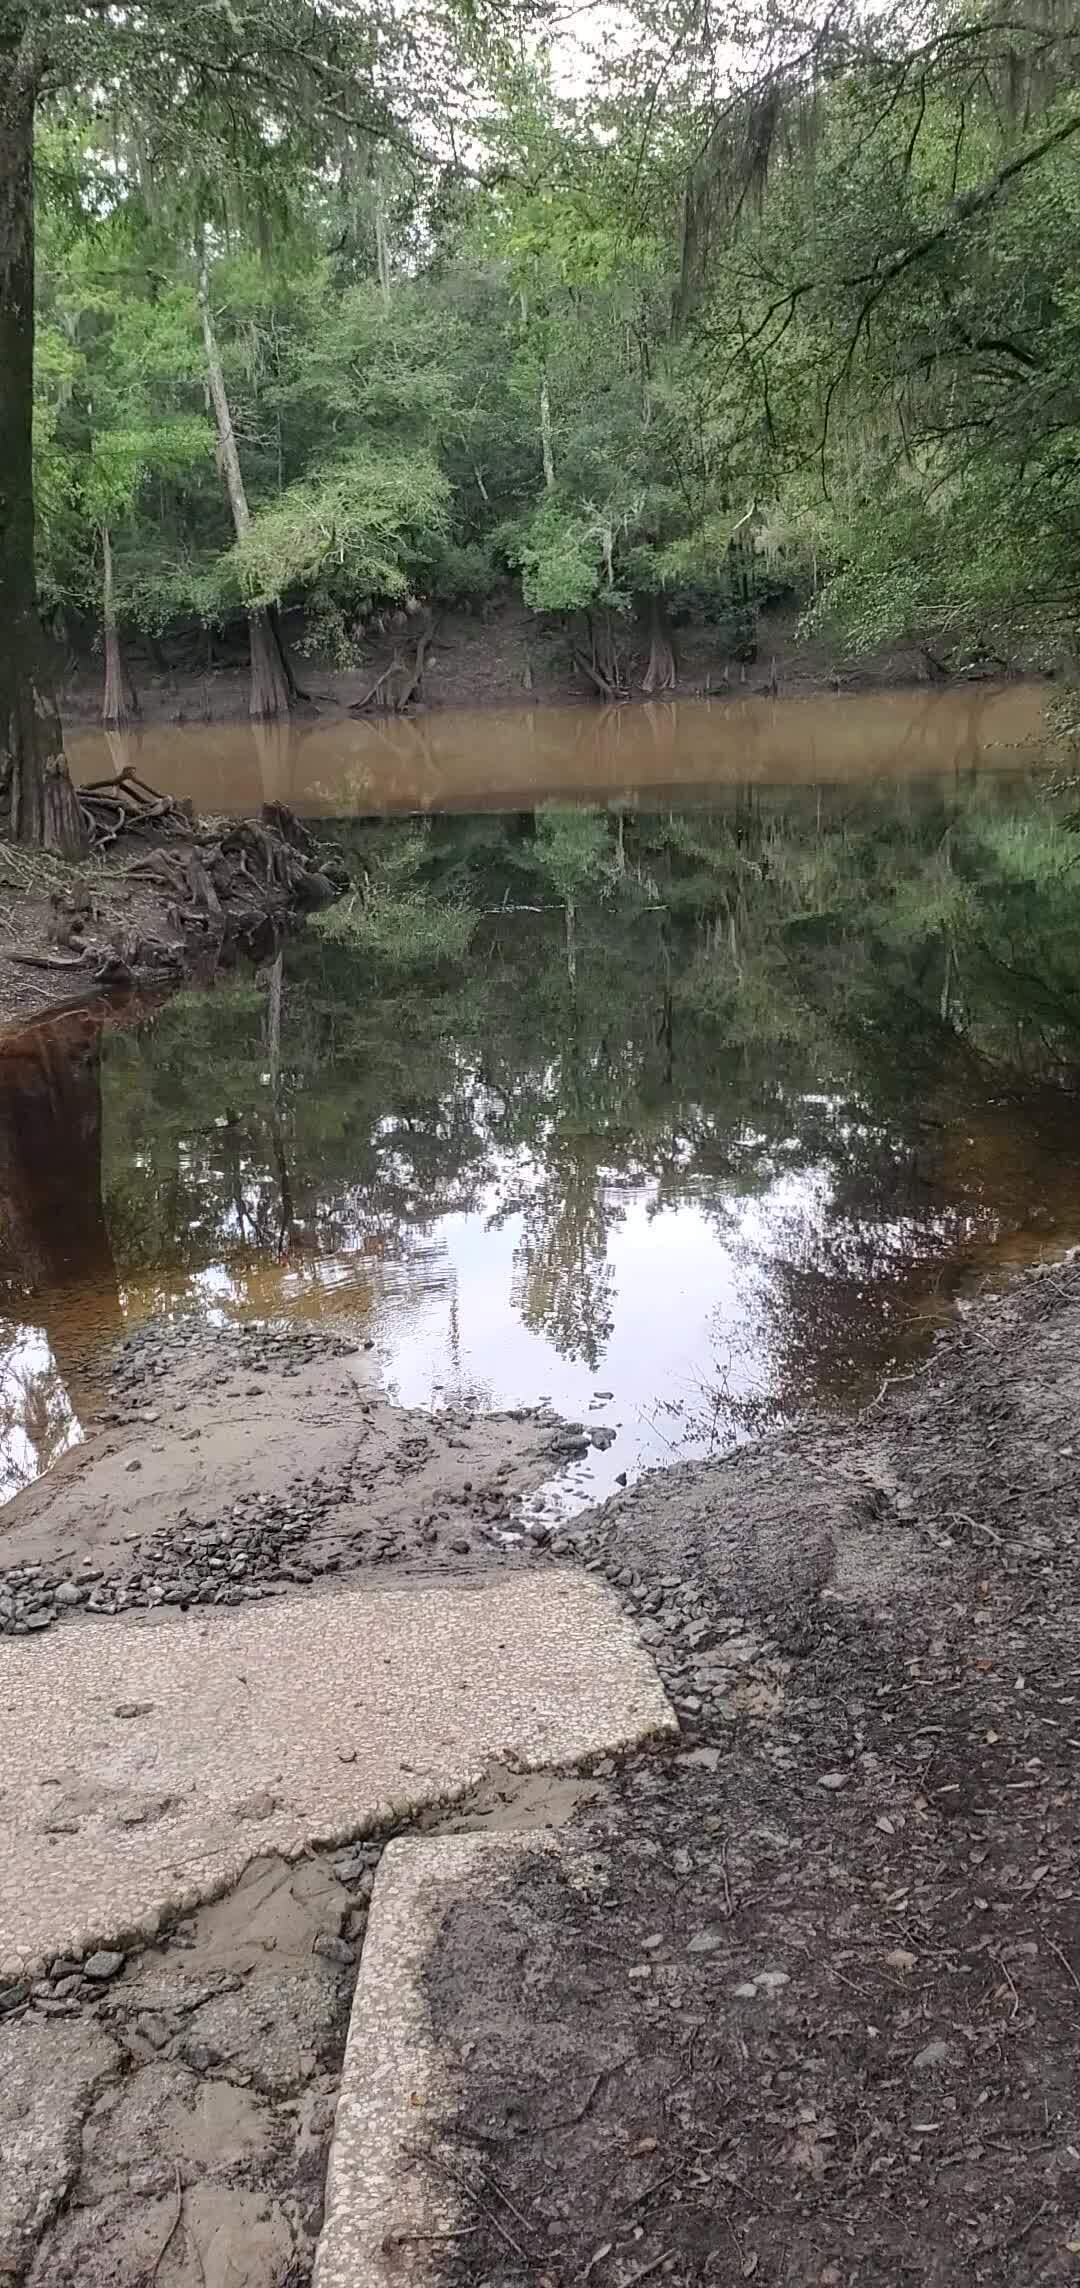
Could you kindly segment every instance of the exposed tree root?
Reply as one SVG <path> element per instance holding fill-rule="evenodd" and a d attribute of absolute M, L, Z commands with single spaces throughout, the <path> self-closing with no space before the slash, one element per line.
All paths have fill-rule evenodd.
<path fill-rule="evenodd" d="M 296 918 L 334 900 L 348 884 L 341 862 L 319 850 L 299 820 L 281 804 L 267 805 L 261 819 L 200 824 L 188 805 L 163 796 L 129 770 L 81 791 L 80 800 L 94 863 L 84 876 L 45 863 L 12 885 L 28 897 L 17 942 L 2 948 L 10 963 L 23 970 L 70 974 L 71 990 L 162 985 L 211 966 L 228 950 L 264 951 L 268 935 L 277 941 Z M 49 991 L 44 975 L 41 990 L 47 1002 L 55 1000 L 59 977 Z"/>
<path fill-rule="evenodd" d="M 350 706 L 349 714 L 359 716 L 378 708 L 386 712 L 400 714 L 421 697 L 423 680 L 429 650 L 434 639 L 435 625 L 428 625 L 418 637 L 411 667 L 396 649 L 389 664 L 376 678 L 359 700 Z"/>

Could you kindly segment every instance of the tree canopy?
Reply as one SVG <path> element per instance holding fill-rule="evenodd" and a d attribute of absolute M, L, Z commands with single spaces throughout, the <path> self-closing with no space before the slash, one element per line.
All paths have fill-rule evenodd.
<path fill-rule="evenodd" d="M 752 655 L 761 611 L 778 597 L 856 650 L 899 636 L 954 658 L 1070 658 L 1077 607 L 1080 325 L 1073 252 L 1080 210 L 1080 16 L 1073 0 L 1006 15 L 988 4 L 846 6 L 819 20 L 753 7 L 721 22 L 697 0 L 635 0 L 596 19 L 546 6 L 427 6 L 401 13 L 287 0 L 121 7 L 1 0 L 0 62 L 9 185 L 16 182 L 17 96 L 36 122 L 38 259 L 34 469 L 40 598 L 53 632 L 72 645 L 114 643 L 112 696 L 122 691 L 121 642 L 193 642 L 201 630 L 249 625 L 256 712 L 289 705 L 295 688 L 277 617 L 336 661 L 362 665 L 388 612 L 422 625 L 447 605 L 481 610 L 506 593 L 558 625 L 598 694 L 627 691 L 627 631 L 645 632 L 645 689 L 677 688 L 680 625 L 707 621 L 723 658 Z M 15 517 L 19 613 L 26 603 L 26 502 Z M 16 443 L 28 416 L 8 410 Z"/>

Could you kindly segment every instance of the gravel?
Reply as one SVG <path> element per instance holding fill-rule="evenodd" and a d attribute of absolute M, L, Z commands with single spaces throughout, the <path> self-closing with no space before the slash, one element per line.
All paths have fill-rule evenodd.
<path fill-rule="evenodd" d="M 84 1965 L 84 1974 L 86 1978 L 98 1983 L 111 1981 L 120 1974 L 124 1966 L 124 1955 L 119 1951 L 99 1950 L 89 1956 Z"/>
<path fill-rule="evenodd" d="M 163 1506 L 160 1525 L 123 1534 L 130 1553 L 104 1563 L 24 1549 L 25 1561 L 0 1570 L 0 1636 L 40 1634 L 58 1622 L 163 1607 L 235 1606 L 286 1594 L 361 1564 L 428 1563 L 441 1557 L 501 1556 L 509 1545 L 528 1553 L 574 1554 L 574 1537 L 539 1522 L 534 1534 L 518 1511 L 518 1493 L 538 1475 L 523 1473 L 519 1433 L 513 1459 L 500 1459 L 497 1429 L 487 1456 L 476 1452 L 484 1477 L 449 1483 L 412 1501 L 409 1489 L 423 1418 L 389 1408 L 401 1430 L 383 1434 L 383 1475 L 375 1484 L 365 1457 L 318 1469 L 267 1490 L 246 1484 L 241 1459 L 236 1472 L 237 1498 L 222 1500 L 212 1516 Z M 196 1421 L 231 1377 L 273 1375 L 279 1383 L 325 1362 L 353 1357 L 362 1346 L 337 1331 L 273 1324 L 211 1327 L 194 1318 L 152 1323 L 128 1336 L 115 1353 L 107 1401 L 91 1427 L 137 1439 L 184 1435 L 185 1415 Z M 503 1420 L 536 1430 L 535 1451 L 551 1476 L 601 1438 L 604 1428 L 562 1423 L 547 1406 L 517 1409 Z M 461 1433 L 482 1446 L 487 1417 L 440 1415 L 448 1448 Z M 173 1429 L 161 1428 L 161 1410 L 144 1402 L 167 1378 Z M 114 1467 L 139 1472 L 144 1464 L 135 1452 Z M 396 1475 L 401 1500 L 387 1499 L 387 1481 Z M 388 1405 L 372 1388 L 368 1403 L 386 1414 Z M 256 1381 L 249 1391 L 265 1399 L 265 1386 Z"/>

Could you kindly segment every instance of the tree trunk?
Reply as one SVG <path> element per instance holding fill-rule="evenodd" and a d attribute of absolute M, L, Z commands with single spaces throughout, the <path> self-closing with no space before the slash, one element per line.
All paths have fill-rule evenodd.
<path fill-rule="evenodd" d="M 405 670 L 401 687 L 394 703 L 395 711 L 402 714 L 414 699 L 420 698 L 427 653 L 434 636 L 434 629 L 426 629 L 418 638 L 412 671 Z"/>
<path fill-rule="evenodd" d="M 122 655 L 115 611 L 111 537 L 108 526 L 103 524 L 100 528 L 102 559 L 102 605 L 105 675 L 103 706 L 103 722 L 107 727 L 119 730 L 127 729 L 139 714 L 138 701 Z"/>
<path fill-rule="evenodd" d="M 0 21 L 0 833 L 14 840 L 74 856 L 86 848 L 86 829 L 66 765 L 58 713 L 50 686 L 35 596 L 32 449 L 34 317 L 34 223 L 33 136 L 36 84 L 29 25 L 32 9 L 9 1 Z"/>
<path fill-rule="evenodd" d="M 546 368 L 542 372 L 540 388 L 540 422 L 544 479 L 546 489 L 551 490 L 555 484 L 555 472 L 552 423 L 549 387 Z"/>
<path fill-rule="evenodd" d="M 649 622 L 650 642 L 649 660 L 642 681 L 642 690 L 649 695 L 657 691 L 674 691 L 677 685 L 677 663 L 670 628 L 662 599 L 654 595 L 650 600 Z"/>
<path fill-rule="evenodd" d="M 218 459 L 237 539 L 243 539 L 250 527 L 251 520 L 210 301 L 208 228 L 204 225 L 199 249 L 198 298 L 207 367 L 208 384 L 218 434 Z M 248 613 L 251 669 L 250 714 L 259 720 L 287 713 L 290 705 L 290 681 L 274 616 L 268 608 L 258 607 Z"/>
<path fill-rule="evenodd" d="M 0 1300 L 5 1314 L 14 1315 L 20 1297 L 54 1295 L 86 1285 L 109 1299 L 109 1324 L 119 1325 L 115 1269 L 102 1197 L 101 1027 L 94 1017 L 81 1013 L 55 1021 L 42 1033 L 32 1026 L 6 1039 L 0 1058 Z M 51 1333 L 49 1313 L 42 1307 L 32 1315 Z"/>
<path fill-rule="evenodd" d="M 290 771 L 293 752 L 293 727 L 289 721 L 280 718 L 270 721 L 252 720 L 252 736 L 258 758 L 260 784 L 263 803 L 288 804 L 292 793 Z"/>
<path fill-rule="evenodd" d="M 588 677 L 601 697 L 609 703 L 627 698 L 627 690 L 609 613 L 605 611 L 601 615 L 599 629 L 595 615 L 590 612 L 585 613 L 589 642 L 589 654 L 585 654 L 579 647 L 575 648 L 575 663 Z"/>
<path fill-rule="evenodd" d="M 275 1253 L 277 1261 L 284 1261 L 289 1253 L 295 1227 L 295 1207 L 286 1143 L 282 1081 L 281 1042 L 283 998 L 283 951 L 279 948 L 268 973 L 267 1042 L 271 1096 L 270 1132 L 271 1148 L 279 1184 L 280 1218 Z"/>
<path fill-rule="evenodd" d="M 123 728 L 105 728 L 105 740 L 115 776 L 119 779 L 126 772 L 134 772 L 139 775 L 138 768 L 141 755 L 141 729 L 129 725 Z"/>
<path fill-rule="evenodd" d="M 745 529 L 749 517 L 743 517 L 735 528 L 728 542 L 728 573 L 732 615 L 732 648 L 734 657 L 743 667 L 756 661 L 758 648 L 757 611 L 753 560 Z"/>
<path fill-rule="evenodd" d="M 671 336 L 676 339 L 683 333 L 694 298 L 699 256 L 699 212 L 694 168 L 686 182 L 681 219 L 679 258 L 679 277 L 672 299 L 670 326 Z"/>
<path fill-rule="evenodd" d="M 254 719 L 269 719 L 289 713 L 290 687 L 279 636 L 269 609 L 261 608 L 249 613 L 249 630 L 251 673 L 250 714 Z"/>
<path fill-rule="evenodd" d="M 269 970 L 268 981 L 267 1026 L 267 1044 L 270 1073 L 271 1089 L 276 1094 L 280 1086 L 281 1072 L 281 1031 L 283 984 L 283 954 L 280 947 Z"/>
<path fill-rule="evenodd" d="M 376 175 L 375 188 L 375 228 L 377 273 L 379 286 L 385 303 L 390 301 L 391 281 L 382 186 Z"/>

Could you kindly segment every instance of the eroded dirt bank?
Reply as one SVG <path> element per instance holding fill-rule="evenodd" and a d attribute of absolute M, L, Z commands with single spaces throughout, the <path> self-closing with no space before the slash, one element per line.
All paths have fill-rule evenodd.
<path fill-rule="evenodd" d="M 569 1855 L 488 1903 L 460 1900 L 430 1970 L 432 2011 L 462 2096 L 450 2158 L 472 2189 L 444 2269 L 447 2280 L 692 2284 L 753 2278 L 823 2288 L 863 2284 L 1061 2281 L 1074 2277 L 1080 2231 L 1076 2058 L 1080 2013 L 1076 1772 L 1080 1749 L 1080 1269 L 1075 1262 L 1024 1278 L 1004 1300 L 979 1306 L 918 1377 L 891 1389 L 850 1429 L 812 1430 L 746 1451 L 724 1466 L 662 1472 L 592 1518 L 587 1542 L 641 1619 L 684 1724 L 682 1749 L 613 1774 L 605 1805 L 574 1826 Z"/>
<path fill-rule="evenodd" d="M 412 704 L 441 709 L 556 704 L 599 698 L 596 685 L 581 662 L 582 636 L 559 615 L 532 613 L 510 595 L 477 610 L 394 616 L 382 630 L 369 629 L 355 666 L 343 669 L 324 658 L 303 656 L 304 630 L 298 621 L 288 634 L 303 663 L 304 709 L 327 713 L 386 708 L 414 683 L 421 643 L 421 678 L 412 690 Z M 731 690 L 794 694 L 841 689 L 882 689 L 939 679 L 942 658 L 969 672 L 1008 671 L 1005 660 L 974 663 L 947 640 L 883 644 L 866 654 L 851 655 L 825 637 L 810 637 L 799 630 L 799 614 L 789 605 L 761 612 L 753 656 L 735 656 L 731 626 L 690 623 L 674 630 L 677 685 L 659 696 L 689 698 Z M 209 722 L 247 719 L 250 702 L 250 672 L 244 643 L 206 639 L 172 645 L 153 659 L 136 646 L 128 652 L 144 722 Z M 101 720 L 101 662 L 81 660 L 61 690 L 64 722 L 77 726 Z M 649 629 L 642 622 L 618 622 L 617 638 L 626 698 L 644 698 L 650 655 Z"/>

